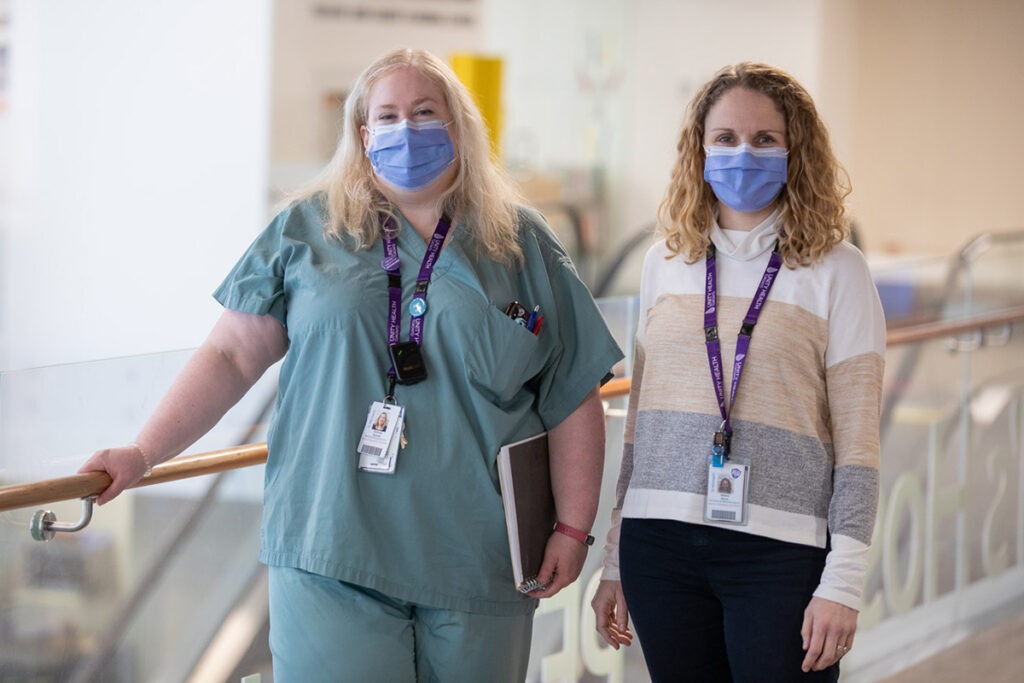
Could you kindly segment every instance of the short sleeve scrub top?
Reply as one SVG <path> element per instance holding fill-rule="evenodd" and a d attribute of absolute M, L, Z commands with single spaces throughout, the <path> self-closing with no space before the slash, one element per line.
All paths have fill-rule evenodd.
<path fill-rule="evenodd" d="M 370 405 L 386 397 L 390 364 L 387 340 L 388 278 L 381 265 L 384 250 L 379 242 L 368 250 L 353 250 L 324 234 L 323 209 L 317 197 L 293 204 L 273 219 L 216 290 L 214 296 L 227 309 L 275 317 L 285 327 L 290 346 L 281 366 L 277 399 L 269 431 L 259 558 L 268 565 L 295 568 L 370 588 L 400 600 L 438 608 L 495 615 L 527 614 L 537 605 L 514 589 L 495 461 L 500 446 L 557 426 L 623 356 L 589 293 L 543 219 L 530 209 L 519 209 L 519 228 L 524 257 L 521 267 L 512 268 L 478 255 L 467 228 L 457 223 L 432 272 L 421 352 L 429 377 L 416 385 L 397 385 L 394 398 L 405 410 L 407 446 L 400 452 L 393 475 L 360 471 L 356 451 Z M 427 246 L 402 217 L 397 243 L 402 266 L 402 340 L 408 339 L 408 305 Z M 538 336 L 503 313 L 513 299 L 545 316 Z"/>

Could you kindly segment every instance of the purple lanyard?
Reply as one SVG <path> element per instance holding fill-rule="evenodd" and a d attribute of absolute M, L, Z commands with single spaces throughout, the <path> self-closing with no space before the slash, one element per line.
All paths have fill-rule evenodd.
<path fill-rule="evenodd" d="M 714 436 L 714 448 L 715 464 L 720 466 L 729 454 L 729 444 L 732 433 L 730 418 L 732 408 L 735 404 L 739 382 L 754 327 L 782 264 L 777 240 L 766 269 L 742 324 L 737 340 L 730 396 L 731 400 L 728 406 L 725 397 L 721 350 L 718 332 L 717 306 L 716 250 L 713 244 L 709 246 L 706 258 L 706 277 L 704 331 L 711 375 L 723 422 L 719 430 Z"/>
<path fill-rule="evenodd" d="M 409 307 L 412 318 L 410 325 L 410 339 L 418 344 L 422 344 L 423 330 L 423 318 L 427 309 L 426 300 L 428 288 L 433 268 L 443 247 L 445 239 L 451 226 L 451 221 L 447 214 L 442 214 L 429 243 L 417 277 L 414 295 Z M 397 229 L 391 216 L 386 218 L 382 239 L 385 255 L 381 265 L 388 275 L 389 304 L 388 315 L 388 346 L 394 346 L 399 343 L 401 331 L 401 314 L 400 310 L 402 295 L 399 258 L 396 237 Z"/>

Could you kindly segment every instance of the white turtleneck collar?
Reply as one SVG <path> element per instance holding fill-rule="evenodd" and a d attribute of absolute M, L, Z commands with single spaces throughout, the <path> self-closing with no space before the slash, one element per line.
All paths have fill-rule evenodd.
<path fill-rule="evenodd" d="M 780 209 L 776 208 L 766 219 L 748 232 L 729 230 L 727 234 L 718 224 L 717 217 L 712 227 L 710 239 L 720 253 L 741 261 L 749 261 L 772 249 L 777 238 L 776 227 L 780 214 Z"/>

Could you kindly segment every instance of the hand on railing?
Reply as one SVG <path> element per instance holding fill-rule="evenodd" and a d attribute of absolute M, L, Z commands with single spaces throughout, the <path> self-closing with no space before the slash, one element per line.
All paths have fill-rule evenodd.
<path fill-rule="evenodd" d="M 132 486 L 150 474 L 152 470 L 149 460 L 141 447 L 136 444 L 132 444 L 127 446 L 103 449 L 96 452 L 79 468 L 78 473 L 95 472 L 106 472 L 111 479 L 111 483 L 99 496 L 95 502 L 99 505 L 103 505 L 112 500 L 124 490 Z"/>

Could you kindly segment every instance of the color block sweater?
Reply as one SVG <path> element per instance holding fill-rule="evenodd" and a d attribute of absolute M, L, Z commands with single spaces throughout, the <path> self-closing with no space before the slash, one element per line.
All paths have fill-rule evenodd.
<path fill-rule="evenodd" d="M 830 550 L 816 595 L 859 610 L 878 500 L 879 424 L 885 343 L 885 320 L 874 283 L 861 252 L 844 241 L 813 266 L 781 269 L 752 335 L 735 401 L 728 396 L 732 429 L 731 461 L 749 465 L 748 524 L 729 529 Z M 618 536 L 621 517 L 667 519 L 703 524 L 711 438 L 722 422 L 712 382 L 704 339 L 705 260 L 687 264 L 680 256 L 671 257 L 663 241 L 649 249 L 643 267 L 638 328 L 621 469 L 606 551 L 603 579 L 618 579 Z M 711 238 L 717 249 L 718 316 L 726 394 L 730 388 L 737 333 L 766 266 L 776 238 L 777 212 L 747 234 L 713 227 Z"/>

